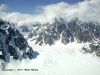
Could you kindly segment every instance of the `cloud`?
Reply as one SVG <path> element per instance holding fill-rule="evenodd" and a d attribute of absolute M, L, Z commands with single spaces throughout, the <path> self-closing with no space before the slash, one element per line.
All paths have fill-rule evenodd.
<path fill-rule="evenodd" d="M 8 7 L 8 6 L 4 4 L 0 4 L 0 11 L 6 10 Z"/>
<path fill-rule="evenodd" d="M 89 20 L 99 21 L 100 19 L 98 16 L 99 14 L 100 16 L 99 12 L 100 14 L 100 1 L 98 0 L 92 0 L 88 1 L 90 0 L 86 0 L 82 2 L 81 2 L 71 5 L 67 3 L 63 2 L 55 4 L 49 5 L 42 7 L 43 9 L 43 13 L 46 14 L 47 17 L 62 17 L 68 19 L 70 19 L 74 17 L 78 17 L 82 20 L 84 21 Z"/>
<path fill-rule="evenodd" d="M 43 6 L 38 6 L 38 9 L 37 9 L 39 13 L 39 14 L 32 15 L 28 14 L 24 14 L 17 12 L 8 13 L 3 11 L 0 12 L 1 15 L 0 16 L 0 18 L 2 18 L 11 22 L 17 23 L 21 24 L 21 23 L 25 24 L 37 22 L 45 23 L 48 22 L 52 22 L 52 21 L 55 17 L 59 18 L 60 17 L 64 18 L 65 20 L 69 20 L 74 17 L 78 17 L 80 20 L 85 21 L 99 21 L 100 23 L 100 16 L 99 18 L 100 14 L 100 0 L 84 0 L 83 2 L 79 2 L 74 4 L 69 4 L 65 2 L 61 2 L 56 4 L 54 4 Z M 2 4 L 1 6 L 0 4 L 0 9 L 3 10 L 5 9 L 6 5 Z"/>

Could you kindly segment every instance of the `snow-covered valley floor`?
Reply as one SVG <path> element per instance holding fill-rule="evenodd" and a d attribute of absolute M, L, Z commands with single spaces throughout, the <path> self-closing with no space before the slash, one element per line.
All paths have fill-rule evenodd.
<path fill-rule="evenodd" d="M 92 57 L 93 56 L 82 55 L 79 51 L 80 49 L 84 44 L 73 43 L 66 45 L 59 44 L 59 43 L 55 45 L 51 46 L 43 46 L 33 45 L 31 42 L 29 43 L 32 48 L 33 46 L 34 51 L 36 51 L 40 54 L 37 57 L 37 58 L 30 60 L 29 59 L 25 60 L 25 59 L 20 62 L 12 60 L 10 64 L 8 64 L 6 68 L 11 69 L 38 69 L 38 71 L 4 71 L 0 70 L 0 75 L 100 75 L 100 59 Z"/>

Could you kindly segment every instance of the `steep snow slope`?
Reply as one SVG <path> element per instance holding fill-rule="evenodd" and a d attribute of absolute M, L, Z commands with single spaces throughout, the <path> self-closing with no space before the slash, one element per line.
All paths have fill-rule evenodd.
<path fill-rule="evenodd" d="M 11 74 L 16 75 L 100 75 L 100 60 L 96 58 L 90 57 L 85 56 L 80 54 L 79 51 L 83 46 L 85 44 L 71 43 L 67 44 L 69 45 L 64 45 L 58 42 L 56 45 L 50 46 L 41 46 L 35 45 L 31 42 L 29 41 L 30 46 L 31 46 L 37 51 L 38 51 L 40 55 L 34 60 L 30 60 L 32 61 L 28 60 L 30 59 L 24 60 L 20 63 L 18 62 L 16 62 L 12 60 L 12 62 L 8 64 L 6 68 L 13 69 L 38 69 L 38 71 L 0 71 L 1 75 L 7 75 Z"/>

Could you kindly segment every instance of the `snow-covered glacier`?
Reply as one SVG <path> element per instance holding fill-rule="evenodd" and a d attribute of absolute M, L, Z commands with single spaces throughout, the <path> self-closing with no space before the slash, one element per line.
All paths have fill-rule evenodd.
<path fill-rule="evenodd" d="M 38 52 L 39 52 L 40 56 L 39 54 L 36 59 L 32 60 L 26 59 L 28 60 L 22 60 L 22 62 L 18 62 L 12 61 L 5 67 L 8 69 L 38 69 L 38 71 L 2 71 L 1 69 L 0 73 L 3 75 L 6 75 L 11 74 L 16 75 L 20 74 L 18 75 L 81 75 L 79 74 L 84 75 L 100 75 L 100 71 L 99 73 L 100 67 L 100 59 L 94 57 L 90 55 L 85 55 L 81 54 L 79 50 L 83 47 L 84 44 L 74 43 L 69 43 L 67 46 L 62 44 L 58 42 L 57 43 L 56 45 L 50 46 L 41 46 L 35 45 L 31 42 L 29 41 L 30 46 L 31 46 Z"/>

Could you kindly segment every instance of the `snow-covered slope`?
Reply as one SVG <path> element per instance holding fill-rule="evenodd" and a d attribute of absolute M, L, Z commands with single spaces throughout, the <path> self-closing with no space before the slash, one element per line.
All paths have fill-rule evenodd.
<path fill-rule="evenodd" d="M 81 42 L 85 43 L 88 42 L 92 42 L 96 40 L 100 40 L 100 23 L 96 22 L 83 22 L 81 21 L 77 18 L 73 18 L 71 21 L 67 22 L 62 18 L 59 19 L 55 18 L 55 21 L 51 24 L 49 23 L 35 27 L 33 27 L 33 29 L 29 35 L 29 40 L 34 41 L 36 45 L 37 44 L 42 45 L 46 44 L 47 46 L 47 44 L 52 45 L 56 43 L 57 41 L 62 40 L 60 41 L 64 44 L 68 44 L 69 42 L 73 42 L 77 41 L 79 43 L 83 43 Z"/>
<path fill-rule="evenodd" d="M 0 19 L 0 62 L 1 60 L 7 63 L 10 62 L 10 58 L 12 58 L 16 60 L 22 60 L 24 58 L 30 58 L 30 59 L 34 58 L 34 54 L 33 49 L 29 46 L 27 41 L 25 40 L 27 39 L 24 39 L 23 35 L 21 35 L 19 31 L 12 27 L 9 22 L 4 21 Z"/>
<path fill-rule="evenodd" d="M 13 61 L 6 66 L 6 69 L 15 69 L 15 71 L 0 71 L 0 74 L 3 75 L 13 75 L 11 74 L 16 75 L 100 75 L 100 59 L 95 58 L 91 57 L 88 57 L 80 54 L 79 51 L 83 46 L 85 44 L 74 43 L 70 43 L 66 45 L 64 45 L 61 43 L 56 43 L 56 45 L 48 46 L 41 46 L 35 45 L 31 42 L 29 40 L 30 47 L 31 45 L 34 49 L 34 50 L 38 51 L 40 55 L 38 55 L 38 57 L 34 60 L 22 60 L 22 62 L 18 63 L 20 62 L 15 62 Z M 16 71 L 19 69 L 23 69 L 23 71 Z M 30 71 L 25 71 L 25 69 L 29 69 Z M 34 71 L 33 71 L 30 69 L 34 69 Z"/>

